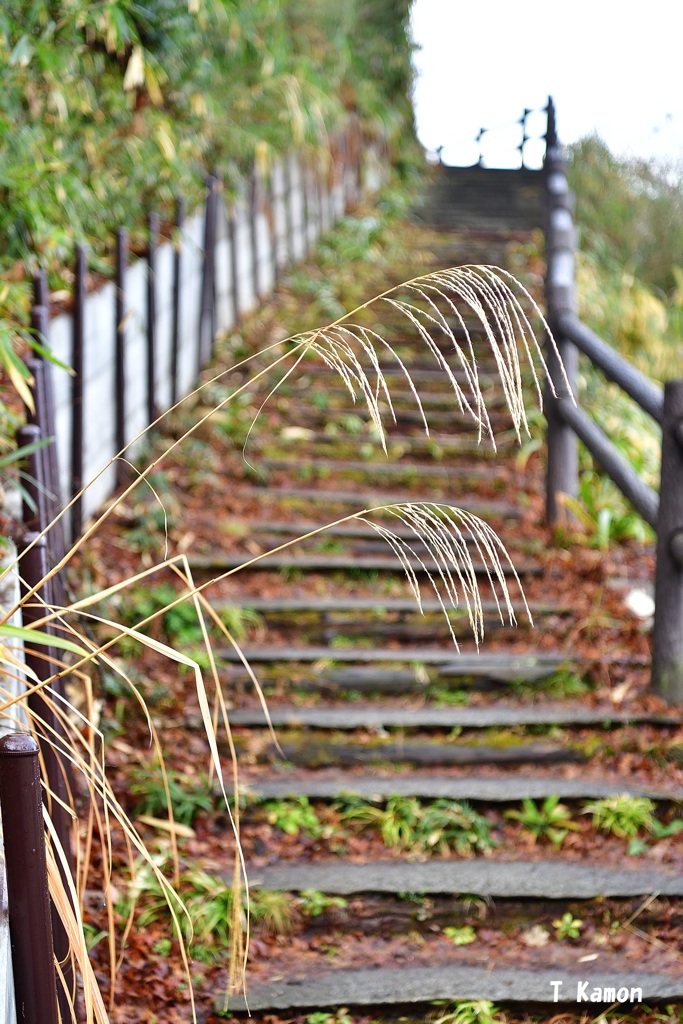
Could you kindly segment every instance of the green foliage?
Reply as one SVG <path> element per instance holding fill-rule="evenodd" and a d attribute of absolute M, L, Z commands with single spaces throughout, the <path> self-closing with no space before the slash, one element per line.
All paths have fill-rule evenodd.
<path fill-rule="evenodd" d="M 203 633 L 194 603 L 190 599 L 174 605 L 180 594 L 170 583 L 160 583 L 150 587 L 136 587 L 123 597 L 116 600 L 115 613 L 118 621 L 145 635 L 152 636 L 187 652 L 202 655 Z M 124 637 L 121 643 L 122 653 L 133 653 L 136 649 L 135 640 Z M 151 622 L 145 622 L 150 617 Z"/>
<path fill-rule="evenodd" d="M 182 871 L 175 889 L 184 907 L 174 903 L 174 909 L 180 931 L 185 941 L 190 943 L 189 952 L 197 958 L 209 958 L 229 947 L 234 914 L 234 895 L 224 878 L 198 868 Z M 156 921 L 172 921 L 166 890 L 149 864 L 138 864 L 128 893 L 118 902 L 117 909 L 121 915 L 128 915 L 133 898 L 139 907 L 139 924 L 142 928 Z M 287 934 L 292 928 L 292 898 L 286 893 L 255 890 L 249 896 L 249 912 L 253 921 L 272 934 Z M 239 912 L 243 916 L 247 905 L 246 896 L 243 892 Z M 159 870 L 165 869 L 165 861 L 160 857 Z"/>
<path fill-rule="evenodd" d="M 297 835 L 301 832 L 312 838 L 318 838 L 323 835 L 325 829 L 315 810 L 310 804 L 308 799 L 305 795 L 288 800 L 279 800 L 267 801 L 262 804 L 269 823 L 280 829 L 289 835 Z"/>
<path fill-rule="evenodd" d="M 617 387 L 606 382 L 598 371 L 586 364 L 581 373 L 582 402 L 590 409 L 593 416 L 612 441 L 645 482 L 655 489 L 659 487 L 661 438 L 660 428 Z M 606 551 L 614 542 L 633 540 L 639 543 L 651 542 L 654 537 L 653 531 L 638 515 L 611 480 L 596 469 L 592 457 L 581 447 L 579 489 L 577 500 L 565 499 L 565 502 L 596 547 Z M 650 365 L 649 375 L 654 371 Z"/>
<path fill-rule="evenodd" d="M 383 807 L 355 798 L 338 801 L 334 805 L 342 821 L 379 829 L 384 843 L 388 847 L 433 852 L 446 856 L 451 850 L 463 856 L 489 849 L 493 846 L 490 820 L 473 810 L 466 802 L 459 802 L 442 799 L 425 804 L 413 797 L 394 796 L 389 798 Z"/>
<path fill-rule="evenodd" d="M 641 828 L 653 833 L 655 820 L 654 815 L 655 805 L 653 801 L 648 798 L 631 796 L 627 794 L 622 794 L 616 796 L 594 801 L 584 806 L 584 812 L 591 814 L 594 827 L 607 831 L 620 838 L 634 838 Z"/>
<path fill-rule="evenodd" d="M 523 678 L 512 681 L 512 688 L 519 696 L 536 696 L 540 693 L 547 697 L 558 699 L 563 699 L 580 696 L 588 692 L 589 688 L 588 684 L 572 670 L 566 669 L 560 669 L 546 678 L 531 682 Z"/>
<path fill-rule="evenodd" d="M 306 1016 L 306 1024 L 353 1024 L 353 1019 L 346 1007 L 341 1007 L 333 1013 L 329 1011 L 316 1011 Z"/>
<path fill-rule="evenodd" d="M 293 898 L 287 893 L 279 891 L 260 890 L 256 889 L 250 892 L 249 905 L 249 911 L 252 922 L 260 926 L 260 929 L 269 934 L 282 935 L 287 934 L 292 930 L 293 920 Z"/>
<path fill-rule="evenodd" d="M 434 1024 L 503 1024 L 506 1018 L 490 1000 L 475 1000 L 473 1001 L 460 1001 L 454 1004 L 452 1008 L 435 1019 Z"/>
<path fill-rule="evenodd" d="M 555 928 L 556 936 L 559 940 L 568 939 L 574 939 L 579 937 L 583 924 L 582 920 L 574 918 L 570 911 L 566 911 L 562 916 L 562 918 L 553 922 L 553 927 Z"/>
<path fill-rule="evenodd" d="M 131 775 L 130 793 L 137 798 L 135 814 L 163 818 L 168 815 L 168 802 L 169 796 L 175 822 L 189 826 L 192 825 L 196 817 L 201 811 L 210 812 L 214 806 L 209 784 L 206 778 L 199 782 L 190 782 L 178 773 L 170 771 L 166 773 L 166 785 L 158 763 L 151 764 L 134 770 Z"/>
<path fill-rule="evenodd" d="M 343 909 L 347 906 L 347 901 L 341 897 L 330 897 L 316 890 L 302 890 L 299 895 L 299 905 L 302 912 L 307 915 L 313 917 L 318 917 L 328 909 L 332 907 Z"/>
<path fill-rule="evenodd" d="M 477 934 L 474 928 L 470 926 L 464 926 L 462 927 L 445 927 L 443 930 L 444 935 L 456 946 L 467 945 L 475 942 L 477 938 Z"/>
<path fill-rule="evenodd" d="M 570 148 L 570 183 L 577 196 L 577 220 L 582 230 L 582 247 L 605 265 L 610 261 L 656 294 L 672 295 L 677 285 L 674 268 L 683 266 L 683 193 L 680 169 L 637 158 L 621 159 L 613 155 L 597 135 L 582 139 Z"/>
<path fill-rule="evenodd" d="M 683 371 L 683 225 L 683 179 L 681 169 L 638 159 L 618 159 L 599 138 L 592 136 L 570 147 L 570 183 L 577 196 L 576 218 L 582 235 L 577 277 L 580 317 L 597 333 L 638 366 L 647 376 L 660 380 L 679 377 Z M 659 430 L 649 418 L 598 373 L 588 369 L 582 371 L 581 401 L 650 485 L 658 487 Z M 594 536 L 596 545 L 604 549 L 617 540 L 651 541 L 653 535 L 611 483 L 598 475 L 589 456 L 583 453 L 580 496 L 570 507 L 584 527 Z"/>
<path fill-rule="evenodd" d="M 521 810 L 509 810 L 505 812 L 505 816 L 520 823 L 531 835 L 535 843 L 540 838 L 546 838 L 555 846 L 560 848 L 569 830 L 578 830 L 579 826 L 571 820 L 571 815 L 567 807 L 559 802 L 559 796 L 551 795 L 546 798 L 539 806 L 530 798 L 523 798 Z"/>
<path fill-rule="evenodd" d="M 28 277 L 39 265 L 48 271 L 52 289 L 68 286 L 75 241 L 87 242 L 94 271 L 108 273 L 112 230 L 123 223 L 130 227 L 133 250 L 145 246 L 145 214 L 154 207 L 171 223 L 177 193 L 185 194 L 192 209 L 202 199 L 206 172 L 218 170 L 227 193 L 235 194 L 255 161 L 267 178 L 274 158 L 295 147 L 314 156 L 322 174 L 329 170 L 338 131 L 352 118 L 365 139 L 376 138 L 388 146 L 397 167 L 409 167 L 417 152 L 410 99 L 412 72 L 408 36 L 409 0 L 347 0 L 342 8 L 331 0 L 251 0 L 247 5 L 228 0 L 158 0 L 153 5 L 131 0 L 55 0 L 51 3 L 17 0 L 0 11 L 0 137 L 2 144 L 0 183 L 0 363 L 16 392 L 26 394 L 26 374 L 16 357 L 17 344 L 33 344 L 28 328 Z"/>

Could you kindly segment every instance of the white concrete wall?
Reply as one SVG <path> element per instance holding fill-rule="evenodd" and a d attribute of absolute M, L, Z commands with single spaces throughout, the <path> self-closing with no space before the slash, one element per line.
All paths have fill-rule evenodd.
<path fill-rule="evenodd" d="M 238 318 L 252 311 L 276 284 L 276 272 L 304 259 L 318 238 L 344 215 L 347 199 L 355 199 L 355 168 L 340 169 L 333 180 L 294 155 L 272 167 L 271 180 L 257 182 L 257 201 L 253 225 L 248 186 L 231 204 L 218 191 L 215 263 L 215 330 L 220 333 L 230 330 Z M 115 456 L 115 286 L 111 282 L 87 297 L 84 321 L 84 481 L 90 482 L 83 497 L 83 520 L 93 515 L 115 488 L 115 468 L 109 464 Z M 148 267 L 144 259 L 131 264 L 125 275 L 125 434 L 128 458 L 135 452 L 135 440 L 147 427 L 146 366 L 146 295 Z M 187 217 L 182 230 L 178 373 L 178 397 L 193 389 L 199 368 L 199 342 L 204 233 L 204 212 Z M 171 356 L 174 249 L 169 241 L 158 248 L 156 259 L 156 406 L 162 413 L 171 403 Z M 52 367 L 62 502 L 69 500 L 71 472 L 71 378 L 68 372 Z M 50 322 L 49 342 L 57 357 L 68 366 L 72 361 L 72 316 L 62 312 Z M 376 155 L 366 157 L 368 186 L 378 187 Z M 233 259 L 237 265 L 237 296 L 233 295 Z M 229 225 L 232 216 L 235 240 L 234 252 Z"/>

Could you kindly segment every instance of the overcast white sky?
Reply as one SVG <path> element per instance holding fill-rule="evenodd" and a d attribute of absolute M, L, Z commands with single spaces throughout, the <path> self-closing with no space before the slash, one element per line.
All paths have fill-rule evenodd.
<path fill-rule="evenodd" d="M 414 99 L 420 140 L 429 151 L 443 144 L 443 158 L 446 163 L 469 164 L 477 161 L 477 151 L 468 143 L 481 127 L 504 125 L 520 117 L 524 108 L 544 107 L 549 93 L 555 98 L 560 140 L 567 144 L 596 131 L 616 154 L 635 154 L 683 163 L 683 0 L 520 0 L 413 0 L 413 36 L 422 49 L 414 55 L 418 77 Z M 488 164 L 502 164 L 501 152 L 520 141 L 518 129 L 489 138 Z M 538 131 L 544 131 L 545 121 L 539 118 Z M 527 162 L 533 163 L 530 147 Z"/>

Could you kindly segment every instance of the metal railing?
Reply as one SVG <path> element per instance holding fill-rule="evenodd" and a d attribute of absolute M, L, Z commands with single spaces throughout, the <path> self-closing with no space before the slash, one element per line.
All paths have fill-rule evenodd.
<path fill-rule="evenodd" d="M 548 323 L 565 370 L 563 374 L 554 352 L 549 352 L 549 364 L 556 395 L 548 391 L 546 404 L 548 454 L 546 488 L 546 515 L 550 524 L 558 522 L 562 514 L 562 495 L 575 497 L 578 490 L 578 439 L 585 445 L 600 466 L 646 522 L 656 531 L 655 612 L 652 642 L 652 688 L 670 703 L 683 702 L 683 380 L 669 381 L 663 388 L 649 379 L 579 320 L 577 313 L 575 279 L 576 230 L 573 221 L 573 197 L 568 184 L 564 159 L 557 138 L 554 108 L 550 100 L 545 176 L 547 203 L 546 249 L 547 257 L 546 299 Z M 580 352 L 662 427 L 662 457 L 659 495 L 645 482 L 599 426 L 578 403 L 578 356 Z"/>
<path fill-rule="evenodd" d="M 0 739 L 0 801 L 4 831 L 5 876 L 16 1015 L 10 1009 L 12 985 L 5 985 L 8 1007 L 0 1006 L 0 1024 L 14 1024 L 15 1020 L 52 1024 L 73 1019 L 75 984 L 67 932 L 48 894 L 43 804 L 72 873 L 69 800 L 73 788 L 66 737 L 52 704 L 38 689 L 27 700 L 32 734 L 14 732 Z M 23 510 L 24 530 L 19 565 L 24 599 L 31 592 L 34 598 L 22 604 L 23 624 L 28 627 L 42 619 L 44 607 L 66 605 L 65 586 L 59 573 L 46 578 L 64 558 L 70 540 L 81 535 L 84 513 L 79 493 L 85 481 L 86 390 L 90 352 L 85 337 L 88 264 L 85 248 L 78 244 L 75 255 L 70 363 L 72 371 L 68 408 L 70 444 L 65 453 L 69 468 L 67 494 L 61 493 L 56 401 L 50 364 L 40 355 L 31 355 L 26 361 L 33 380 L 33 409 L 26 409 L 27 423 L 17 431 L 17 445 L 26 449 Z M 270 261 L 272 283 L 289 262 L 307 255 L 316 238 L 362 196 L 361 148 L 345 137 L 336 172 L 323 180 L 322 168 L 301 162 L 296 219 L 288 162 L 284 165 L 283 226 L 275 218 L 276 196 L 265 196 L 255 174 L 247 208 L 251 246 L 239 245 L 235 203 L 226 208 L 232 325 L 248 310 L 242 291 L 245 277 L 251 277 L 254 298 L 259 301 L 267 290 L 263 262 Z M 189 248 L 176 241 L 171 277 L 169 386 L 161 396 L 157 368 L 159 357 L 158 264 L 160 224 L 157 213 L 148 215 L 146 254 L 144 385 L 142 392 L 145 422 L 152 423 L 163 405 L 174 404 L 187 388 L 179 373 L 180 356 L 189 348 L 195 376 L 211 358 L 217 331 L 219 180 L 213 175 L 207 181 L 203 220 L 197 328 L 182 337 L 179 309 L 184 264 Z M 126 413 L 131 400 L 127 338 L 126 272 L 129 261 L 128 231 L 122 227 L 116 232 L 114 293 L 111 314 L 116 328 L 108 376 L 113 394 L 114 434 L 118 451 L 126 445 Z M 49 299 L 46 276 L 42 271 L 35 276 L 31 328 L 49 349 L 50 330 Z M 34 680 L 45 681 L 53 674 L 54 652 L 44 647 L 40 656 L 25 648 L 25 660 Z M 179 236 L 186 216 L 183 197 L 177 202 L 177 232 Z M 65 503 L 73 498 L 69 518 L 60 515 Z M 267 211 L 267 240 L 258 228 Z M 58 698 L 65 695 L 59 684 L 52 684 Z M 0 929 L 8 928 L 0 905 Z M 0 876 L 0 900 L 4 899 L 4 882 Z M 60 965 L 59 985 L 55 961 Z"/>
<path fill-rule="evenodd" d="M 526 158 L 527 143 L 544 143 L 547 138 L 547 129 L 540 131 L 530 130 L 530 120 L 536 115 L 545 115 L 550 121 L 552 100 L 549 96 L 547 106 L 540 108 L 525 108 L 521 116 L 514 120 L 498 124 L 481 127 L 476 134 L 470 137 L 464 137 L 455 142 L 451 142 L 447 145 L 441 144 L 433 151 L 439 163 L 444 163 L 443 156 L 445 150 L 457 147 L 468 146 L 476 147 L 478 154 L 473 166 L 489 169 L 484 144 L 502 132 L 519 129 L 519 141 L 511 151 L 519 154 L 520 165 L 519 169 L 537 169 L 528 165 Z"/>

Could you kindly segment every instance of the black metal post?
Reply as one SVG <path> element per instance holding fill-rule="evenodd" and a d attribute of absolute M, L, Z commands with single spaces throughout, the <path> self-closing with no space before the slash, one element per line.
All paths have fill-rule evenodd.
<path fill-rule="evenodd" d="M 41 429 L 44 437 L 51 439 L 45 450 L 46 485 L 48 489 L 48 514 L 50 522 L 61 509 L 59 472 L 56 443 L 56 437 L 52 383 L 49 368 L 42 357 L 35 355 L 28 358 L 27 362 L 34 378 L 34 394 L 35 410 L 26 417 L 31 422 L 37 422 Z M 34 304 L 31 311 L 31 325 L 34 333 L 45 347 L 49 347 L 49 314 L 47 306 L 43 304 Z M 34 279 L 34 291 L 37 296 L 42 294 L 42 279 L 39 273 Z"/>
<path fill-rule="evenodd" d="M 209 176 L 206 181 L 206 192 L 204 225 L 202 279 L 201 284 L 200 315 L 197 349 L 197 374 L 199 374 L 209 360 L 213 332 L 214 254 L 215 239 L 216 181 L 215 176 Z"/>
<path fill-rule="evenodd" d="M 33 275 L 33 304 L 36 306 L 42 306 L 48 309 L 49 303 L 49 292 L 47 284 L 47 275 L 45 269 L 41 268 Z"/>
<path fill-rule="evenodd" d="M 180 305 L 182 262 L 182 231 L 184 226 L 185 212 L 185 198 L 178 195 L 176 202 L 176 237 L 174 245 L 173 275 L 172 314 L 171 356 L 171 405 L 174 406 L 178 400 L 178 391 L 180 320 Z"/>
<path fill-rule="evenodd" d="M 282 178 L 284 213 L 285 215 L 285 247 L 284 266 L 286 267 L 293 261 L 294 255 L 294 225 L 293 208 L 291 163 L 292 155 L 288 152 L 285 156 L 282 163 Z"/>
<path fill-rule="evenodd" d="M 271 171 L 267 194 L 268 202 L 268 208 L 266 212 L 268 222 L 271 253 L 271 263 L 273 279 L 273 287 L 277 286 L 279 279 L 278 246 L 278 230 L 276 208 L 277 210 L 277 202 L 274 172 Z"/>
<path fill-rule="evenodd" d="M 10 929 L 17 1019 L 27 1024 L 59 1024 L 59 1018 L 42 813 L 38 743 L 29 735 L 13 734 L 0 738 L 0 803 L 2 810 Z"/>
<path fill-rule="evenodd" d="M 236 327 L 240 323 L 241 314 L 238 248 L 236 207 L 234 202 L 230 201 L 228 211 L 228 230 L 230 246 L 230 265 L 233 313 L 233 320 Z"/>
<path fill-rule="evenodd" d="M 256 167 L 253 167 L 250 179 L 250 199 L 249 203 L 250 217 L 250 228 L 252 264 L 252 273 L 253 289 L 255 300 L 258 301 L 261 296 L 259 266 L 258 223 L 258 202 L 259 198 L 258 189 L 258 177 Z"/>
<path fill-rule="evenodd" d="M 325 212 L 325 205 L 321 162 L 317 161 L 315 167 L 314 178 L 316 194 L 317 212 L 317 220 L 318 224 L 317 239 L 324 233 L 325 227 L 325 222 L 324 218 Z"/>
<path fill-rule="evenodd" d="M 60 493 L 60 480 L 55 432 L 54 404 L 51 384 L 50 365 L 40 358 L 32 356 L 25 360 L 34 379 L 34 411 L 29 417 L 30 421 L 39 427 L 41 437 L 47 439 L 46 445 L 40 449 L 34 467 L 38 489 L 43 492 L 38 504 L 41 515 L 38 525 L 39 530 L 49 530 L 48 539 L 51 560 L 53 564 L 61 563 L 66 551 L 66 543 L 63 519 L 55 521 L 62 509 Z M 54 600 L 58 603 L 65 604 L 65 591 L 61 579 L 55 579 L 53 583 Z M 46 312 L 44 307 L 34 307 L 34 322 L 42 322 L 41 333 L 45 336 L 46 326 Z"/>
<path fill-rule="evenodd" d="M 311 216 L 309 186 L 309 167 L 305 159 L 301 164 L 302 213 L 303 247 L 303 253 L 305 259 L 311 251 L 310 228 Z"/>
<path fill-rule="evenodd" d="M 76 248 L 72 350 L 71 366 L 73 374 L 71 385 L 72 417 L 70 498 L 75 499 L 71 509 L 71 537 L 73 541 L 80 535 L 82 527 L 82 502 L 80 497 L 76 497 L 83 487 L 84 410 L 83 406 L 84 390 L 84 322 L 86 295 L 86 279 L 87 267 L 85 247 L 79 244 Z"/>
<path fill-rule="evenodd" d="M 47 520 L 46 497 L 44 483 L 44 473 L 42 463 L 43 450 L 39 448 L 29 454 L 25 459 L 24 477 L 22 483 L 25 494 L 23 502 L 22 520 L 26 529 L 41 532 Z M 42 435 L 40 427 L 35 423 L 28 423 L 21 426 L 17 432 L 16 438 L 18 447 L 24 447 L 35 444 L 40 440 Z"/>
<path fill-rule="evenodd" d="M 210 261 L 209 286 L 210 290 L 209 303 L 209 336 L 208 359 L 213 358 L 217 331 L 217 312 L 216 301 L 218 292 L 217 283 L 217 261 L 216 256 L 218 240 L 218 208 L 221 180 L 217 172 L 213 178 L 213 183 L 211 193 L 211 212 L 209 249 Z"/>
<path fill-rule="evenodd" d="M 556 122 L 556 113 L 553 98 L 549 95 L 546 109 L 547 117 L 546 140 L 546 152 L 558 148 L 558 140 Z"/>
<path fill-rule="evenodd" d="M 519 123 L 520 123 L 522 130 L 522 137 L 518 148 L 520 153 L 521 161 L 521 168 L 525 169 L 525 145 L 529 138 L 527 134 L 527 120 L 529 114 L 533 113 L 532 109 L 525 108 Z"/>
<path fill-rule="evenodd" d="M 73 869 L 71 858 L 71 831 L 70 820 L 65 808 L 69 803 L 73 779 L 68 759 L 60 755 L 60 745 L 65 736 L 64 728 L 48 697 L 39 691 L 29 695 L 28 703 L 36 733 L 42 737 L 42 755 L 45 773 L 46 788 L 43 792 L 43 798 L 65 856 Z M 23 536 L 20 563 L 22 597 L 37 587 L 34 600 L 22 604 L 23 625 L 29 628 L 44 616 L 44 608 L 40 600 L 41 594 L 46 602 L 51 603 L 52 586 L 40 586 L 48 571 L 46 539 L 30 532 Z M 34 652 L 28 643 L 25 648 L 26 664 L 39 680 L 46 680 L 57 671 L 53 649 L 42 647 Z M 70 986 L 72 976 L 69 966 L 69 939 L 61 921 L 53 906 L 52 913 L 52 929 L 55 952 L 59 961 L 64 965 L 65 978 Z M 58 996 L 64 1020 L 68 1020 L 68 1002 L 60 985 Z M 54 683 L 54 692 L 63 695 L 64 689 L 63 683 Z M 52 626 L 40 627 L 47 632 L 52 632 Z"/>
<path fill-rule="evenodd" d="M 115 404 L 115 445 L 117 453 L 122 451 L 126 444 L 125 418 L 126 412 L 125 352 L 126 342 L 126 308 L 125 281 L 128 259 L 128 237 L 126 229 L 122 227 L 116 230 L 115 285 L 116 289 L 115 312 L 116 339 L 115 354 L 114 400 Z M 117 462 L 117 479 L 120 484 L 123 474 L 123 463 Z"/>
<path fill-rule="evenodd" d="M 156 259 L 159 240 L 159 215 L 153 212 L 148 215 L 147 280 L 147 349 L 146 372 L 146 389 L 147 423 L 151 424 L 156 418 L 157 408 L 155 387 L 156 367 Z"/>
<path fill-rule="evenodd" d="M 655 585 L 655 612 L 652 645 L 652 688 L 670 703 L 683 703 L 683 380 L 666 382 L 664 392 L 664 409 L 662 431 L 662 452 L 659 514 L 657 528 L 657 543 Z"/>
<path fill-rule="evenodd" d="M 327 193 L 328 229 L 332 228 L 336 221 L 335 193 L 336 181 L 336 165 L 333 152 L 331 150 L 330 155 L 330 164 L 327 174 L 323 178 L 324 188 Z"/>

